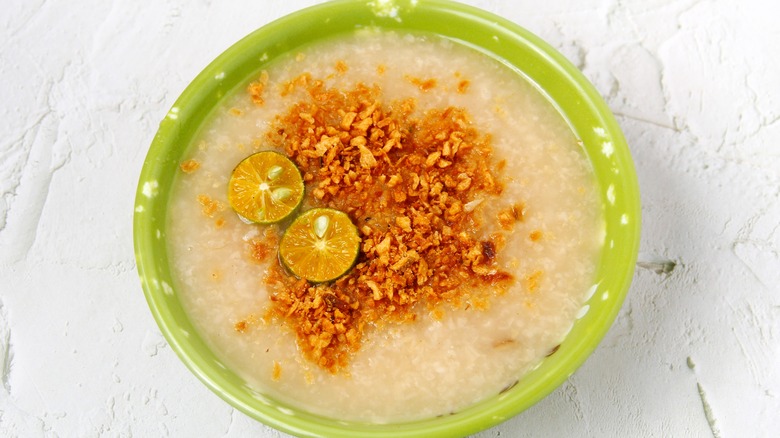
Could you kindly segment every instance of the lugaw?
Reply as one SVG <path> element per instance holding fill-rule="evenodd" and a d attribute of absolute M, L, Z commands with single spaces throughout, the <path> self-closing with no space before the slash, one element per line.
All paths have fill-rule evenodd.
<path fill-rule="evenodd" d="M 458 411 L 511 385 L 553 351 L 567 333 L 591 285 L 602 240 L 602 217 L 594 176 L 577 139 L 549 102 L 517 73 L 471 49 L 435 37 L 364 30 L 350 36 L 312 46 L 267 65 L 213 115 L 190 148 L 174 186 L 167 231 L 177 290 L 194 324 L 219 357 L 254 389 L 312 412 L 341 419 L 386 422 L 430 417 Z M 265 226 L 243 223 L 229 207 L 226 186 L 234 167 L 249 154 L 271 148 L 293 156 L 308 184 L 303 209 L 324 204 L 347 210 L 363 236 L 363 251 L 354 272 L 337 285 L 303 285 L 303 294 L 338 289 L 354 300 L 340 309 L 352 315 L 339 329 L 323 320 L 304 330 L 305 318 L 296 318 L 304 299 L 288 293 L 294 280 L 280 268 L 274 245 L 287 223 Z M 311 135 L 316 141 L 341 136 L 340 153 L 332 156 L 301 139 Z M 332 184 L 358 184 L 349 178 L 348 153 L 354 158 L 351 169 L 369 177 L 348 195 Z M 384 235 L 393 249 L 381 270 L 369 270 L 369 264 L 378 262 Z M 315 167 L 340 163 L 342 175 L 323 181 Z M 416 159 L 410 147 L 425 148 L 426 138 L 441 145 L 438 150 Z M 383 150 L 366 148 L 364 141 L 386 144 L 396 130 L 400 140 Z M 356 112 L 321 101 L 324 96 L 339 97 Z M 329 296 L 330 319 L 344 316 Z M 383 201 L 377 187 L 383 187 L 396 198 Z M 368 119 L 362 141 L 355 124 Z M 322 323 L 332 332 L 321 342 Z M 377 175 L 385 167 L 398 174 Z M 488 174 L 475 163 L 488 163 Z M 463 139 L 460 153 L 451 149 Z M 440 255 L 450 249 L 455 258 Z"/>

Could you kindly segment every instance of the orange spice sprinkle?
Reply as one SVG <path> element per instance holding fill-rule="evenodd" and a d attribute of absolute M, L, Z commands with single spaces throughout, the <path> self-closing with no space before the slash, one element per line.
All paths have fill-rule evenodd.
<path fill-rule="evenodd" d="M 426 92 L 436 87 L 437 83 L 436 79 L 430 78 L 425 80 L 420 78 L 409 76 L 405 76 L 406 80 L 418 87 L 421 91 Z"/>
<path fill-rule="evenodd" d="M 264 89 L 268 82 L 269 78 L 267 71 L 262 71 L 260 76 L 257 80 L 253 82 L 248 86 L 247 90 L 253 103 L 261 107 L 265 102 L 263 97 Z"/>
<path fill-rule="evenodd" d="M 242 320 L 235 323 L 234 326 L 235 331 L 240 332 L 238 333 L 243 333 L 247 330 L 248 326 L 248 325 L 247 321 L 243 320 Z"/>
<path fill-rule="evenodd" d="M 462 80 L 458 83 L 457 88 L 457 92 L 461 94 L 465 94 L 467 92 L 470 85 L 470 81 L 466 80 Z"/>
<path fill-rule="evenodd" d="M 180 166 L 181 171 L 182 171 L 187 174 L 192 173 L 197 170 L 200 166 L 200 164 L 197 160 L 193 159 L 189 159 L 181 163 Z"/>
<path fill-rule="evenodd" d="M 267 261 L 271 255 L 275 253 L 278 243 L 279 238 L 277 233 L 273 228 L 269 227 L 264 229 L 262 235 L 249 240 L 248 241 L 248 254 L 250 259 L 257 263 L 263 263 Z"/>
<path fill-rule="evenodd" d="M 274 360 L 273 365 L 272 378 L 274 381 L 278 381 L 281 378 L 282 368 L 280 363 Z"/>
<path fill-rule="evenodd" d="M 501 340 L 493 342 L 493 347 L 495 348 L 499 348 L 512 345 L 518 342 L 514 339 L 510 338 L 506 338 Z"/>
<path fill-rule="evenodd" d="M 500 225 L 504 230 L 511 230 L 516 222 L 520 222 L 524 220 L 526 212 L 526 208 L 524 204 L 520 203 L 519 204 L 515 204 L 504 210 L 499 213 L 497 218 Z"/>
<path fill-rule="evenodd" d="M 282 84 L 282 89 L 280 95 L 283 97 L 288 95 L 295 91 L 298 88 L 302 88 L 306 89 L 312 81 L 312 76 L 308 73 L 304 73 Z"/>
<path fill-rule="evenodd" d="M 266 261 L 269 255 L 273 252 L 273 248 L 272 248 L 262 240 L 253 240 L 249 243 L 251 248 L 250 255 L 252 259 L 258 262 L 262 262 Z"/>
<path fill-rule="evenodd" d="M 343 60 L 340 60 L 336 62 L 335 67 L 336 70 L 340 75 L 346 73 L 349 69 L 347 65 Z"/>
<path fill-rule="evenodd" d="M 243 115 L 243 111 L 241 109 L 237 108 L 231 108 L 229 112 L 233 115 L 235 116 L 239 116 Z"/>
<path fill-rule="evenodd" d="M 542 239 L 543 235 L 542 231 L 538 230 L 533 230 L 529 235 L 529 239 L 532 241 L 536 242 Z"/>
<path fill-rule="evenodd" d="M 541 279 L 543 275 L 543 271 L 537 270 L 525 277 L 525 285 L 529 292 L 534 292 L 538 289 Z"/>
<path fill-rule="evenodd" d="M 201 204 L 202 208 L 202 213 L 208 217 L 212 217 L 217 211 L 221 211 L 224 209 L 224 205 L 221 202 L 213 200 L 212 198 L 205 194 L 201 194 L 197 196 L 197 201 Z"/>

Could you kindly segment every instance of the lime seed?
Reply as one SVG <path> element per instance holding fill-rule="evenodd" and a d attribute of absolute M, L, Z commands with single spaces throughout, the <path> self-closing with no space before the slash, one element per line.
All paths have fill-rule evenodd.
<path fill-rule="evenodd" d="M 280 202 L 288 199 L 293 193 L 292 189 L 287 188 L 284 187 L 275 189 L 271 192 L 271 196 L 272 200 L 276 202 Z"/>
<path fill-rule="evenodd" d="M 315 219 L 313 227 L 316 235 L 321 239 L 322 239 L 327 231 L 330 221 L 328 217 L 323 214 Z"/>
<path fill-rule="evenodd" d="M 281 174 L 283 170 L 281 166 L 275 165 L 268 170 L 267 174 L 267 178 L 272 181 L 278 178 Z"/>

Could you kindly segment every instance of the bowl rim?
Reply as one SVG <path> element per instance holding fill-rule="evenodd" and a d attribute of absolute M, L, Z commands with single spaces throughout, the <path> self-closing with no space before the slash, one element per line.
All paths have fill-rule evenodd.
<path fill-rule="evenodd" d="M 217 395 L 249 416 L 282 431 L 300 436 L 383 437 L 465 435 L 486 429 L 524 411 L 560 386 L 591 354 L 611 326 L 631 285 L 639 244 L 641 214 L 638 185 L 630 152 L 619 126 L 604 100 L 576 67 L 543 40 L 513 22 L 480 9 L 448 0 L 411 0 L 384 2 L 353 0 L 335 0 L 298 11 L 267 24 L 235 43 L 205 68 L 183 92 L 161 122 L 145 160 L 138 183 L 133 223 L 136 264 L 148 305 L 163 335 L 187 368 Z M 452 415 L 403 423 L 379 424 L 340 421 L 304 412 L 245 387 L 205 346 L 177 301 L 165 245 L 165 222 L 169 188 L 180 157 L 215 103 L 251 78 L 250 70 L 259 71 L 265 63 L 304 44 L 352 30 L 362 24 L 389 30 L 435 33 L 485 53 L 529 80 L 557 109 L 581 141 L 599 179 L 605 219 L 605 243 L 594 288 L 560 349 L 512 388 Z"/>

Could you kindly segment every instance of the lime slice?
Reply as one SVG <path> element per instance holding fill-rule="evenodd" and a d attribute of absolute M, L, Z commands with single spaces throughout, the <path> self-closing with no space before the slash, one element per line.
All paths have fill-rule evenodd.
<path fill-rule="evenodd" d="M 228 199 L 231 206 L 239 216 L 249 221 L 264 224 L 274 223 L 282 220 L 289 216 L 301 203 L 304 193 L 304 184 L 300 172 L 295 164 L 288 157 L 273 151 L 261 151 L 246 158 L 238 164 L 232 173 L 228 186 Z"/>
<path fill-rule="evenodd" d="M 361 241 L 356 227 L 352 222 L 347 214 L 338 210 L 327 208 L 315 208 L 302 213 L 287 229 L 281 239 L 279 246 L 279 253 L 281 261 L 296 276 L 317 283 L 334 280 L 348 272 L 354 264 L 358 255 Z"/>

